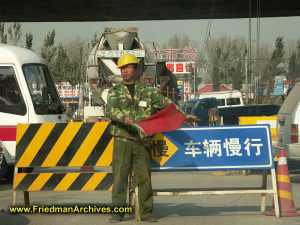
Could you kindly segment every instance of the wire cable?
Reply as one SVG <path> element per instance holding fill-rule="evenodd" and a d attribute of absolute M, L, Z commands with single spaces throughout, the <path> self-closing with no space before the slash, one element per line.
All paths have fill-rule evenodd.
<path fill-rule="evenodd" d="M 204 40 L 204 43 L 201 51 L 201 55 L 200 55 L 201 57 L 204 53 L 205 48 L 206 50 L 208 40 L 211 36 L 210 35 L 211 28 L 213 15 L 214 15 L 215 4 L 215 0 L 212 0 L 211 5 L 209 20 L 207 25 L 206 32 Z"/>

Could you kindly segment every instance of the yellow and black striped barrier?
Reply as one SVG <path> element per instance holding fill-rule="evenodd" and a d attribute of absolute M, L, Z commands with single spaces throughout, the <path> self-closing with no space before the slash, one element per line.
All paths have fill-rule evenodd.
<path fill-rule="evenodd" d="M 83 191 L 102 190 L 110 190 L 112 183 L 112 173 L 103 172 L 89 173 L 71 172 L 73 173 L 52 173 L 46 172 L 44 173 L 18 173 L 14 181 L 14 190 L 19 191 L 62 191 L 79 190 Z"/>
<path fill-rule="evenodd" d="M 109 122 L 84 123 L 80 122 L 73 122 L 71 123 L 54 123 L 32 124 L 18 124 L 17 128 L 16 147 L 16 161 L 14 181 L 13 187 L 14 191 L 14 203 L 15 205 L 16 195 L 15 191 L 24 191 L 25 203 L 29 205 L 29 196 L 25 196 L 30 191 L 63 191 L 78 190 L 82 191 L 99 190 L 111 190 L 112 184 L 112 173 L 110 173 L 96 170 L 85 172 L 73 168 L 91 167 L 106 167 L 111 166 L 112 161 L 113 143 L 113 139 L 109 131 Z M 28 202 L 25 201 L 28 197 Z"/>

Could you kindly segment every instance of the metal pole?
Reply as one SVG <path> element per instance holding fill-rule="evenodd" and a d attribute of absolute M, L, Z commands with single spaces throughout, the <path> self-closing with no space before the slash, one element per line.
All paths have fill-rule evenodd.
<path fill-rule="evenodd" d="M 195 72 L 192 64 L 192 71 L 194 75 L 194 99 L 196 96 L 196 69 Z"/>
<path fill-rule="evenodd" d="M 167 98 L 169 98 L 169 85 L 167 85 Z"/>
<path fill-rule="evenodd" d="M 162 77 L 160 77 L 160 94 L 163 95 L 162 90 Z"/>
<path fill-rule="evenodd" d="M 248 49 L 249 47 L 248 52 L 248 70 L 251 71 L 251 47 L 252 49 L 251 40 L 251 21 L 252 23 L 251 18 L 251 0 L 249 0 L 249 29 L 248 44 Z M 256 83 L 254 86 L 256 87 Z"/>
<path fill-rule="evenodd" d="M 249 98 L 248 94 L 249 90 L 248 85 L 248 74 L 247 61 L 247 59 L 248 61 L 247 56 L 245 56 L 245 76 L 246 90 L 246 104 L 249 105 Z"/>
<path fill-rule="evenodd" d="M 257 75 L 255 80 L 255 84 L 257 84 L 260 79 L 260 0 L 257 0 L 257 47 L 256 45 L 257 51 Z"/>

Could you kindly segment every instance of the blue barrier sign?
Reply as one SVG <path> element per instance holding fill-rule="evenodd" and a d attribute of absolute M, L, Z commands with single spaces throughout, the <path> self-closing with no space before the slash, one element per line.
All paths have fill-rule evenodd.
<path fill-rule="evenodd" d="M 249 126 L 233 126 L 211 127 L 194 127 L 182 128 L 174 131 L 157 134 L 152 141 L 152 170 L 176 169 L 191 170 L 191 169 L 198 170 L 254 169 L 269 169 L 274 168 L 274 164 L 272 148 L 272 143 L 269 125 L 251 125 Z"/>

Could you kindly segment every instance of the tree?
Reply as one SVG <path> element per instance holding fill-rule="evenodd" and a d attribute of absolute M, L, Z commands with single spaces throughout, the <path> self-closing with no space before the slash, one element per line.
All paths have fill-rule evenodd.
<path fill-rule="evenodd" d="M 76 85 L 82 82 L 86 77 L 86 66 L 89 52 L 88 43 L 78 37 L 72 40 L 71 40 L 65 44 L 65 46 L 67 53 L 69 57 L 70 63 L 69 67 L 70 71 L 69 75 L 68 80 L 71 84 Z"/>
<path fill-rule="evenodd" d="M 287 79 L 293 82 L 294 81 L 299 77 L 300 77 L 300 38 L 297 42 L 297 46 L 296 48 L 290 57 L 289 60 L 288 68 Z"/>
<path fill-rule="evenodd" d="M 25 36 L 25 47 L 30 50 L 32 49 L 33 34 L 30 32 L 31 33 L 26 33 Z"/>
<path fill-rule="evenodd" d="M 208 67 L 211 74 L 213 86 L 215 90 L 219 90 L 219 85 L 222 83 L 233 86 L 231 87 L 236 90 L 240 90 L 244 81 L 245 67 L 245 57 L 247 52 L 246 43 L 245 39 L 240 37 L 230 38 L 226 36 L 221 37 L 216 39 L 210 39 L 207 43 L 206 50 L 203 56 L 207 58 L 206 66 Z"/>
<path fill-rule="evenodd" d="M 71 85 L 73 88 L 77 85 L 79 84 L 80 93 L 79 100 L 79 106 L 83 108 L 83 84 L 81 84 L 85 81 L 86 77 L 86 68 L 88 57 L 88 55 L 90 51 L 89 45 L 87 41 L 85 41 L 78 37 L 74 39 L 70 40 L 64 44 L 64 47 L 66 51 L 68 57 L 67 72 L 65 78 Z"/>
<path fill-rule="evenodd" d="M 212 81 L 213 91 L 219 91 L 220 85 L 220 60 L 222 53 L 222 48 L 219 46 L 218 46 L 215 51 L 215 55 L 213 59 L 212 77 Z"/>
<path fill-rule="evenodd" d="M 52 30 L 54 31 L 48 33 L 44 39 L 43 45 L 41 51 L 41 55 L 45 62 L 48 66 L 48 67 L 52 74 L 53 65 L 53 61 L 56 55 L 57 48 L 56 47 L 54 44 L 55 44 L 55 30 Z"/>
<path fill-rule="evenodd" d="M 274 81 L 275 77 L 284 73 L 285 72 L 284 67 L 280 64 L 284 63 L 284 53 L 285 55 L 283 38 L 284 37 L 280 36 L 276 38 L 275 43 L 275 48 L 272 53 L 271 56 L 270 60 L 268 60 L 267 66 L 266 66 L 262 77 L 264 81 L 267 81 L 263 84 L 266 86 L 267 96 L 269 97 L 272 92 L 274 88 Z"/>
<path fill-rule="evenodd" d="M 55 83 L 58 84 L 64 81 L 67 81 L 66 76 L 68 69 L 69 61 L 68 56 L 62 43 L 60 43 L 57 48 L 57 53 L 55 58 L 53 62 L 52 73 L 53 78 Z"/>
<path fill-rule="evenodd" d="M 7 43 L 7 34 L 5 34 L 5 24 L 4 22 L 0 22 L 0 43 L 8 44 Z"/>
<path fill-rule="evenodd" d="M 8 28 L 8 32 L 9 38 L 12 43 L 17 46 L 19 41 L 20 41 L 22 34 L 22 29 L 21 24 L 20 22 L 16 22 Z"/>
<path fill-rule="evenodd" d="M 192 40 L 186 35 L 178 35 L 177 33 L 172 37 L 170 38 L 166 44 L 164 44 L 163 48 L 183 49 L 187 47 L 193 46 L 197 46 L 196 42 Z"/>
<path fill-rule="evenodd" d="M 245 72 L 246 55 L 248 51 L 246 47 L 246 43 L 244 41 L 243 44 L 238 47 L 236 42 L 233 42 L 232 47 L 230 53 L 229 65 L 232 67 L 225 69 L 226 74 L 227 72 L 228 74 L 228 79 L 227 83 L 226 81 L 223 83 L 228 84 L 232 84 L 232 89 L 235 90 L 241 90 L 242 88 L 242 84 L 245 83 L 245 76 L 246 70 Z"/>

